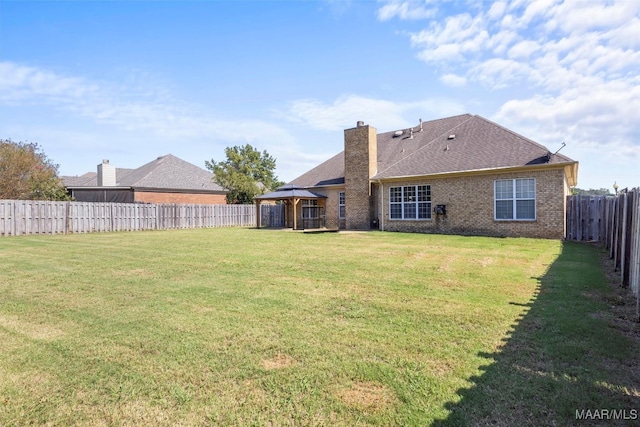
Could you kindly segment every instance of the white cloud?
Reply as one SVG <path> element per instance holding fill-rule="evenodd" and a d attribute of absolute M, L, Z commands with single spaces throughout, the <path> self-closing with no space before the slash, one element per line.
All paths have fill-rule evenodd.
<path fill-rule="evenodd" d="M 482 16 L 473 17 L 467 13 L 446 18 L 444 25 L 433 21 L 427 29 L 411 35 L 411 44 L 421 49 L 417 57 L 428 63 L 436 64 L 449 63 L 466 63 L 473 60 L 477 52 L 483 52 L 491 41 L 491 38 L 484 24 Z"/>
<path fill-rule="evenodd" d="M 504 1 L 497 1 L 492 4 L 487 14 L 487 17 L 492 20 L 497 20 L 503 16 L 505 11 L 507 7 L 507 3 Z"/>
<path fill-rule="evenodd" d="M 632 105 L 640 105 L 640 77 L 633 88 L 619 81 L 603 83 L 598 86 L 583 87 L 565 91 L 558 95 L 538 95 L 528 99 L 507 101 L 494 116 L 498 122 L 526 130 L 525 134 L 545 144 L 564 139 L 579 147 L 601 150 L 603 155 L 610 153 L 640 162 L 640 145 L 637 141 L 640 137 L 638 125 L 640 121 L 640 113 L 631 108 Z"/>
<path fill-rule="evenodd" d="M 468 75 L 474 80 L 481 83 L 486 86 L 497 89 L 506 87 L 524 78 L 531 76 L 532 72 L 531 68 L 528 64 L 508 59 L 495 58 L 483 62 L 469 70 Z"/>
<path fill-rule="evenodd" d="M 48 151 L 56 163 L 61 163 L 61 172 L 65 174 L 83 173 L 92 169 L 103 158 L 110 158 L 120 167 L 137 167 L 160 155 L 172 153 L 203 168 L 205 159 L 222 155 L 224 146 L 249 143 L 261 150 L 265 149 L 278 159 L 278 172 L 290 178 L 301 174 L 300 167 L 310 168 L 319 158 L 326 159 L 322 154 L 306 153 L 288 130 L 269 120 L 234 118 L 225 118 L 203 106 L 186 104 L 170 94 L 165 88 L 155 86 L 158 82 L 148 76 L 139 76 L 124 83 L 94 82 L 82 77 L 68 76 L 42 69 L 0 61 L 0 106 L 7 107 L 7 112 L 23 105 L 33 106 L 65 118 L 68 128 L 38 125 L 32 121 L 20 123 L 5 120 L 0 129 L 6 136 L 17 135 L 19 140 L 27 137 L 47 147 L 51 141 L 56 141 Z"/>
<path fill-rule="evenodd" d="M 463 106 L 456 102 L 445 99 L 428 99 L 410 102 L 396 102 L 387 100 L 368 98 L 356 95 L 347 95 L 339 97 L 331 105 L 315 99 L 300 100 L 292 102 L 289 109 L 281 115 L 292 121 L 304 124 L 318 130 L 333 131 L 354 127 L 358 121 L 362 121 L 375 127 L 381 131 L 391 130 L 416 125 L 420 117 L 425 114 L 433 114 L 438 117 L 464 112 Z"/>
<path fill-rule="evenodd" d="M 216 117 L 215 113 L 200 106 L 188 105 L 170 96 L 163 88 L 117 85 L 110 82 L 90 82 L 86 79 L 73 76 L 65 76 L 48 71 L 3 61 L 0 65 L 0 102 L 7 105 L 40 103 L 51 106 L 55 109 L 64 111 L 127 131 L 144 131 L 160 137 L 177 139 L 198 137 L 250 142 L 266 138 L 272 138 L 284 142 L 291 142 L 292 138 L 287 131 L 271 123 L 259 120 L 223 119 Z"/>
<path fill-rule="evenodd" d="M 447 45 L 451 44 L 459 46 L 458 49 L 461 53 L 468 53 L 481 48 L 488 38 L 488 34 L 485 28 L 481 16 L 473 17 L 467 13 L 446 18 L 444 26 L 437 22 L 431 22 L 429 28 L 411 36 L 411 41 L 414 46 L 421 47 L 426 51 L 437 49 L 440 45 Z"/>
<path fill-rule="evenodd" d="M 440 81 L 447 86 L 454 87 L 460 87 L 466 85 L 467 81 L 466 77 L 457 75 L 455 74 L 445 74 L 440 77 Z"/>
<path fill-rule="evenodd" d="M 640 70 L 640 1 L 612 0 L 606 2 L 547 0 L 518 0 L 509 2 L 479 3 L 479 8 L 467 8 L 463 13 L 446 15 L 451 9 L 444 5 L 437 11 L 438 21 L 429 22 L 421 31 L 410 33 L 411 44 L 416 50 L 416 56 L 440 74 L 439 79 L 445 85 L 463 84 L 472 90 L 474 83 L 480 84 L 504 105 L 492 116 L 496 121 L 551 147 L 566 139 L 569 144 L 567 151 L 589 158 L 601 156 L 610 164 L 628 165 L 640 161 Z"/>
<path fill-rule="evenodd" d="M 523 59 L 525 60 L 531 57 L 534 53 L 540 49 L 539 44 L 535 41 L 530 40 L 526 40 L 518 43 L 512 46 L 509 50 L 507 55 L 511 58 L 516 59 Z"/>
<path fill-rule="evenodd" d="M 393 0 L 388 2 L 378 10 L 377 15 L 379 21 L 386 21 L 397 17 L 402 20 L 418 20 L 433 17 L 436 11 L 433 7 L 429 8 L 424 6 L 427 2 L 408 1 L 401 1 Z"/>
<path fill-rule="evenodd" d="M 563 2 L 558 4 L 550 9 L 549 19 L 546 24 L 548 30 L 559 30 L 565 33 L 585 34 L 594 31 L 598 31 L 615 28 L 626 25 L 632 20 L 637 17 L 640 12 L 640 2 L 621 0 L 623 1 L 601 2 L 573 1 Z"/>
<path fill-rule="evenodd" d="M 404 122 L 397 105 L 389 101 L 367 98 L 355 95 L 349 95 L 338 98 L 331 106 L 319 100 L 310 99 L 294 101 L 288 111 L 290 119 L 305 123 L 315 129 L 331 131 L 354 127 L 357 121 L 363 120 L 370 124 L 382 122 L 393 127 L 401 126 Z"/>
<path fill-rule="evenodd" d="M 535 0 L 522 4 L 513 4 L 512 12 L 514 13 L 512 23 L 517 28 L 525 30 L 530 27 L 530 26 L 535 20 L 540 19 L 546 20 L 546 17 L 552 12 L 551 10 L 553 6 L 561 0 Z M 521 7 L 526 4 L 524 11 L 521 11 Z"/>
<path fill-rule="evenodd" d="M 424 30 L 411 34 L 411 43 L 418 51 L 418 58 L 431 64 L 440 65 L 451 75 L 452 66 L 459 68 L 454 74 L 461 75 L 466 74 L 467 79 L 502 88 L 521 79 L 548 88 L 559 90 L 557 80 L 545 79 L 538 66 L 555 75 L 571 76 L 573 82 L 585 76 L 606 72 L 616 78 L 640 67 L 640 39 L 637 35 L 637 29 L 640 25 L 640 2 L 619 1 L 609 4 L 586 2 L 560 3 L 556 0 L 540 0 L 531 2 L 494 3 L 486 11 L 480 10 L 477 14 L 464 13 L 447 17 L 444 25 L 434 21 Z M 517 73 L 510 76 L 505 73 L 508 63 L 508 71 Z M 571 84 L 571 80 L 563 78 L 563 84 Z M 519 66 L 508 61 L 520 62 Z"/>
<path fill-rule="evenodd" d="M 8 104 L 16 103 L 36 99 L 60 102 L 71 102 L 96 92 L 97 88 L 80 78 L 60 76 L 48 71 L 4 61 L 0 63 L 0 86 L 1 102 Z"/>

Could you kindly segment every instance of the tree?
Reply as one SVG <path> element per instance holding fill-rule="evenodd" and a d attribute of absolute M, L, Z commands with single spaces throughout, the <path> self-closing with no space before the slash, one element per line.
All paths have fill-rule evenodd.
<path fill-rule="evenodd" d="M 594 196 L 598 196 L 602 195 L 609 196 L 613 195 L 610 190 L 609 190 L 605 188 L 596 189 L 592 189 L 586 190 L 587 189 L 574 188 L 572 192 L 572 194 L 577 195 Z"/>
<path fill-rule="evenodd" d="M 65 188 L 58 176 L 58 165 L 52 163 L 38 144 L 25 142 L 14 142 L 10 139 L 0 139 L 0 199 L 39 200 L 70 200 Z"/>
<path fill-rule="evenodd" d="M 205 162 L 207 168 L 213 172 L 215 180 L 228 191 L 227 198 L 227 203 L 253 203 L 254 197 L 275 189 L 283 184 L 275 175 L 276 159 L 269 155 L 266 150 L 261 153 L 250 145 L 228 147 L 224 150 L 228 160 L 219 162 L 213 160 Z"/>

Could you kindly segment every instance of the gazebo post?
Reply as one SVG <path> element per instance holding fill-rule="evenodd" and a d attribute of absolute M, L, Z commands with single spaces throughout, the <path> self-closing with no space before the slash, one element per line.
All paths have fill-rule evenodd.
<path fill-rule="evenodd" d="M 293 198 L 293 230 L 296 230 L 297 228 L 297 205 L 299 201 L 299 199 L 295 198 Z"/>
<path fill-rule="evenodd" d="M 284 202 L 286 206 L 285 211 L 285 226 L 287 229 L 290 222 L 291 222 L 290 215 L 291 215 L 290 211 L 290 207 L 291 205 L 289 200 L 285 198 Z"/>

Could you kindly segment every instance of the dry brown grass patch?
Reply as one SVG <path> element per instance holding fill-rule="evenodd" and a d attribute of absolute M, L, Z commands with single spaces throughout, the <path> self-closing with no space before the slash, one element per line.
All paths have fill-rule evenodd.
<path fill-rule="evenodd" d="M 262 367 L 267 370 L 282 369 L 291 366 L 296 363 L 295 359 L 294 359 L 288 355 L 284 354 L 278 354 L 271 358 L 262 360 L 261 363 Z"/>
<path fill-rule="evenodd" d="M 394 393 L 387 387 L 381 384 L 373 382 L 355 382 L 349 387 L 338 390 L 337 397 L 342 401 L 348 405 L 363 410 L 378 412 L 385 410 L 394 404 L 396 400 Z"/>
<path fill-rule="evenodd" d="M 130 277 L 143 278 L 147 279 L 156 277 L 156 273 L 150 270 L 143 268 L 137 268 L 133 269 L 124 269 L 118 270 L 116 269 L 112 270 L 112 274 L 117 277 Z"/>
<path fill-rule="evenodd" d="M 21 334 L 33 339 L 42 340 L 48 340 L 57 338 L 63 335 L 65 333 L 60 329 L 48 324 L 38 324 L 26 321 L 17 316 L 5 315 L 0 315 L 0 326 L 15 333 Z"/>

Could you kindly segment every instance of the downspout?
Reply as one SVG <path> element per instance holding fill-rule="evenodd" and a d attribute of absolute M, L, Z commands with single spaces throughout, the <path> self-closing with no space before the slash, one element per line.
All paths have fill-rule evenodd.
<path fill-rule="evenodd" d="M 380 213 L 381 211 L 380 226 L 380 231 L 384 231 L 384 186 L 380 179 L 377 180 L 377 181 L 380 187 L 381 200 Z"/>

